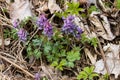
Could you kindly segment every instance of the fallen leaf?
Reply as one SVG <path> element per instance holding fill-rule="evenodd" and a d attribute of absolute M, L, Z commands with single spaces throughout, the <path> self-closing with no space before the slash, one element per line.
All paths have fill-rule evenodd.
<path fill-rule="evenodd" d="M 80 18 L 77 16 L 73 16 L 75 17 L 74 20 L 75 24 L 79 27 L 84 31 L 85 31 L 85 26 L 82 21 L 82 17 Z"/>
<path fill-rule="evenodd" d="M 60 6 L 56 4 L 56 0 L 48 0 L 48 7 L 51 13 L 51 14 L 55 12 L 61 12 L 62 11 L 60 7 L 58 7 Z"/>
<path fill-rule="evenodd" d="M 2 63 L 0 63 L 0 71 L 4 71 L 5 69 L 5 65 Z"/>
<path fill-rule="evenodd" d="M 29 0 L 14 0 L 14 2 L 10 4 L 10 9 L 9 7 L 10 11 L 10 16 L 12 20 L 12 22 L 16 20 L 16 19 L 23 20 L 23 19 L 28 17 L 31 16 L 32 16 L 32 12 L 31 12 Z"/>
<path fill-rule="evenodd" d="M 95 55 L 93 56 L 91 52 L 86 48 L 84 50 L 86 54 L 89 58 L 92 64 L 94 65 L 96 62 L 97 56 Z"/>
<path fill-rule="evenodd" d="M 58 78 L 58 74 L 59 72 L 55 69 L 53 67 L 42 65 L 41 68 L 43 73 L 46 74 L 47 77 L 51 79 L 49 80 L 57 80 Z"/>
<path fill-rule="evenodd" d="M 2 39 L 0 37 L 0 46 L 2 46 Z"/>
<path fill-rule="evenodd" d="M 10 43 L 10 38 L 6 38 L 5 40 L 4 38 L 4 45 L 8 46 Z M 2 42 L 3 44 L 1 37 L 0 39 L 0 46 L 2 46 Z"/>
<path fill-rule="evenodd" d="M 96 14 L 101 14 L 98 12 L 92 12 L 92 14 L 91 14 L 89 19 L 91 22 L 92 23 L 95 25 L 95 29 L 98 35 L 107 40 L 113 40 L 115 37 L 111 31 L 110 26 L 110 25 L 106 16 L 102 15 L 100 16 L 103 20 L 100 21 L 98 17 L 97 18 Z M 101 23 L 101 21 L 102 21 L 102 22 Z"/>
<path fill-rule="evenodd" d="M 8 38 L 4 40 L 4 43 L 7 47 L 10 43 L 10 38 Z"/>
<path fill-rule="evenodd" d="M 106 61 L 110 74 L 114 74 L 116 79 L 117 77 L 118 79 L 118 75 L 120 74 L 120 59 L 119 55 L 120 51 L 120 45 L 113 44 L 109 44 L 105 46 L 104 47 L 103 49 L 105 52 Z M 106 74 L 107 72 L 105 68 L 103 59 L 101 59 L 97 61 L 95 65 L 95 69 L 94 72 L 101 73 L 102 74 Z"/>
<path fill-rule="evenodd" d="M 35 10 L 39 12 L 41 12 L 39 11 L 43 12 L 48 10 L 48 6 L 47 2 L 45 3 L 44 4 L 44 5 L 39 7 L 39 8 Z"/>
<path fill-rule="evenodd" d="M 98 2 L 95 3 L 98 4 L 99 4 L 99 9 L 101 9 L 101 11 L 106 12 L 111 12 L 112 10 L 107 6 L 105 4 L 103 0 L 93 0 Z"/>

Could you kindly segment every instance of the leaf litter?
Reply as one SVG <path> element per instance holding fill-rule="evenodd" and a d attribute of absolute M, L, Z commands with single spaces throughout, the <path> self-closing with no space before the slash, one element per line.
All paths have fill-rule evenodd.
<path fill-rule="evenodd" d="M 59 71 L 46 64 L 45 65 L 46 61 L 42 60 L 38 61 L 35 61 L 35 58 L 31 59 L 32 61 L 30 65 L 29 62 L 23 54 L 25 54 L 24 48 L 20 43 L 19 41 L 12 40 L 9 38 L 5 38 L 5 39 L 1 37 L 2 35 L 0 34 L 0 46 L 5 45 L 4 49 L 0 47 L 0 61 L 3 63 L 0 63 L 0 68 L 1 72 L 0 73 L 0 79 L 13 80 L 17 80 L 22 78 L 22 80 L 34 80 L 34 75 L 36 72 L 38 79 L 42 77 L 47 77 L 47 79 L 52 80 L 73 80 L 77 79 L 75 78 L 79 71 L 81 71 L 81 68 L 85 67 L 87 65 L 92 65 L 96 66 L 94 72 L 98 73 L 105 74 L 108 72 L 110 74 L 114 74 L 117 79 L 120 74 L 120 68 L 119 70 L 120 64 L 120 59 L 119 55 L 120 51 L 120 26 L 119 20 L 120 22 L 119 16 L 120 14 L 118 9 L 114 9 L 113 7 L 107 6 L 102 2 L 105 2 L 101 0 L 95 1 L 97 0 L 87 0 L 87 3 L 88 8 L 91 4 L 95 4 L 96 7 L 100 9 L 100 11 L 96 12 L 96 11 L 91 13 L 87 19 L 80 16 L 75 16 L 75 23 L 82 28 L 82 29 L 89 39 L 90 38 L 96 37 L 98 39 L 104 54 L 103 53 L 103 57 L 101 57 L 102 55 L 100 49 L 100 47 L 94 48 L 89 46 L 89 45 L 84 48 L 83 54 L 80 61 L 76 61 L 76 67 L 73 69 L 66 68 L 65 71 Z M 3 26 L 5 31 L 6 28 L 13 28 L 11 24 L 11 22 L 12 22 L 18 19 L 21 21 L 28 17 L 32 17 L 34 15 L 44 13 L 48 16 L 53 14 L 56 12 L 62 12 L 63 8 L 67 10 L 67 5 L 62 8 L 59 6 L 62 2 L 58 4 L 56 0 L 47 0 L 49 1 L 43 0 L 14 0 L 14 2 L 10 2 L 10 0 L 5 0 L 7 1 L 2 0 L 4 1 L 0 1 L 0 8 L 1 6 L 0 13 L 0 29 L 2 25 Z M 10 16 L 10 18 L 9 19 L 5 12 L 4 17 L 2 11 L 1 13 L 1 9 L 8 7 L 9 5 L 9 8 L 8 12 Z M 79 0 L 80 1 L 78 2 L 85 1 L 86 1 L 86 0 Z M 54 22 L 53 20 L 53 25 L 57 25 Z M 72 72 L 71 73 L 70 75 L 67 71 L 68 71 Z M 77 0 L 72 0 L 75 2 L 79 1 Z M 56 16 L 52 16 L 52 20 Z M 70 2 L 67 0 L 65 0 L 65 2 Z M 116 4 L 115 0 L 114 2 L 114 6 Z M 50 12 L 46 13 L 49 9 Z M 4 44 L 2 43 L 3 41 L 1 40 L 4 40 Z M 33 7 L 35 11 L 32 10 Z M 104 66 L 107 65 L 107 68 Z M 108 68 L 109 71 L 107 71 L 107 69 Z M 61 4 L 64 5 L 66 4 Z M 104 57 L 105 59 L 102 58 Z"/>

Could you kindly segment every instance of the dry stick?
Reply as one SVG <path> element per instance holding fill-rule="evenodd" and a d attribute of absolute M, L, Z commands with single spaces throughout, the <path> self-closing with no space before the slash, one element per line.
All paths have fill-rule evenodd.
<path fill-rule="evenodd" d="M 3 31 L 3 26 L 1 26 L 1 31 L 2 43 L 2 48 L 4 51 L 4 42 Z"/>
<path fill-rule="evenodd" d="M 18 68 L 33 78 L 34 78 L 34 75 L 33 75 L 29 72 L 23 69 L 23 68 L 16 64 L 4 57 L 5 56 L 0 55 L 0 59 L 1 58 L 6 61 Z"/>
<path fill-rule="evenodd" d="M 0 54 L 4 55 L 13 59 L 14 59 L 16 58 L 8 53 L 2 52 L 0 52 Z"/>
<path fill-rule="evenodd" d="M 106 61 L 105 55 L 101 45 L 99 39 L 97 37 L 98 43 L 98 47 L 99 45 L 100 50 L 104 63 L 106 69 L 108 74 L 110 75 L 110 72 L 107 64 Z"/>

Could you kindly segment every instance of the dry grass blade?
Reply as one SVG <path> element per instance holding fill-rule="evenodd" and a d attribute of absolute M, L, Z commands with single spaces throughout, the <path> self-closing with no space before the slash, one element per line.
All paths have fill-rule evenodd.
<path fill-rule="evenodd" d="M 96 58 L 97 60 L 96 56 L 97 58 L 96 54 L 95 56 L 92 55 L 90 51 L 86 48 L 84 50 L 87 55 L 88 56 L 90 60 L 93 65 L 96 63 Z"/>
<path fill-rule="evenodd" d="M 0 58 L 4 60 L 13 65 L 17 68 L 21 70 L 25 73 L 33 78 L 34 78 L 34 74 L 33 76 L 32 74 L 21 67 L 13 62 L 9 60 L 7 60 L 9 59 L 5 57 L 1 55 L 0 54 Z"/>

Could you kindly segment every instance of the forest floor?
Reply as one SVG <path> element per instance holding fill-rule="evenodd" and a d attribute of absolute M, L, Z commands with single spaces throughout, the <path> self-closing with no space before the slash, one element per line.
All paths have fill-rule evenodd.
<path fill-rule="evenodd" d="M 0 80 L 120 80 L 120 23 L 120 0 L 0 0 Z"/>

